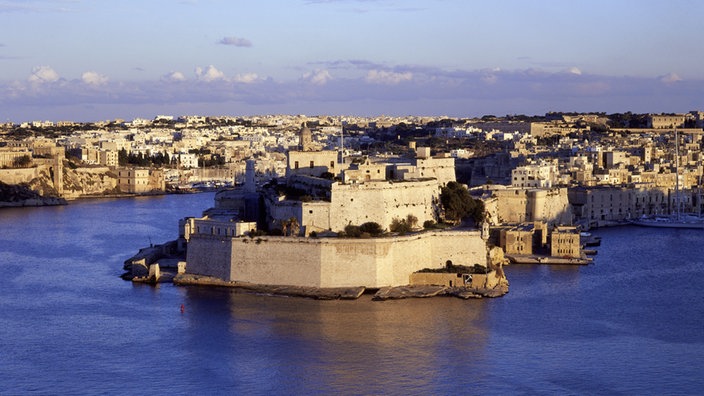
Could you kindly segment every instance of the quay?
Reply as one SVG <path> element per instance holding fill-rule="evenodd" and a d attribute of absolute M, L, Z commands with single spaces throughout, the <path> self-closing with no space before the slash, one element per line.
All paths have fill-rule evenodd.
<path fill-rule="evenodd" d="M 584 256 L 577 258 L 558 257 L 539 255 L 521 255 L 514 254 L 505 256 L 511 264 L 541 264 L 564 265 L 587 265 L 593 262 L 593 259 Z"/>

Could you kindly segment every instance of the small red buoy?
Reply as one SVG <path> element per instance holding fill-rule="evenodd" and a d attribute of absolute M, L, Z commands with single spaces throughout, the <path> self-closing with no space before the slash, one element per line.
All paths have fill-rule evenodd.
<path fill-rule="evenodd" d="M 185 312 L 185 308 L 184 304 L 181 304 L 180 308 L 180 312 L 183 313 Z"/>

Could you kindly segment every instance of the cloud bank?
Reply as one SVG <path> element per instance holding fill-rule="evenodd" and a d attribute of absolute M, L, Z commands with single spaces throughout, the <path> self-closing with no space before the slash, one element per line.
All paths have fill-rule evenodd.
<path fill-rule="evenodd" d="M 480 116 L 486 114 L 542 114 L 549 111 L 659 112 L 682 112 L 704 109 L 704 100 L 700 93 L 704 88 L 704 80 L 683 80 L 675 72 L 651 78 L 593 75 L 574 67 L 560 72 L 548 72 L 537 69 L 513 70 L 492 69 L 472 70 L 449 70 L 417 65 L 387 65 L 361 60 L 343 60 L 319 63 L 293 80 L 279 80 L 252 72 L 229 75 L 214 65 L 197 66 L 191 76 L 178 71 L 170 71 L 153 81 L 112 81 L 109 77 L 93 71 L 86 71 L 76 78 L 63 78 L 51 66 L 35 66 L 25 80 L 0 83 L 0 116 L 7 119 L 64 119 L 87 120 L 122 117 L 153 116 L 149 111 L 164 113 L 203 113 L 207 115 L 297 113 L 315 114 L 398 115 L 444 115 L 460 117 Z"/>

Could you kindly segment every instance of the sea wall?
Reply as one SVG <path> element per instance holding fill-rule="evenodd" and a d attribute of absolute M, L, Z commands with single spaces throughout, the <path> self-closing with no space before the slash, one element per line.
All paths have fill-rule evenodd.
<path fill-rule="evenodd" d="M 503 271 L 490 271 L 486 274 L 464 274 L 450 273 L 426 273 L 419 272 L 411 274 L 410 285 L 439 285 L 453 287 L 465 286 L 477 289 L 492 289 L 499 285 L 504 280 Z"/>
<path fill-rule="evenodd" d="M 487 248 L 478 231 L 434 231 L 405 236 L 363 239 L 333 238 L 310 238 L 288 237 L 228 238 L 206 235 L 193 235 L 188 245 L 186 273 L 216 277 L 229 281 L 247 282 L 256 284 L 289 285 L 325 288 L 363 286 L 370 288 L 405 285 L 410 283 L 410 274 L 424 268 L 442 268 L 449 259 L 455 264 L 471 265 L 476 264 L 487 265 Z"/>

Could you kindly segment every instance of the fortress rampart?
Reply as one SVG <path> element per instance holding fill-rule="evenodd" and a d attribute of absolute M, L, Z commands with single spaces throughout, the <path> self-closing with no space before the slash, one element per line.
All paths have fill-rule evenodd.
<path fill-rule="evenodd" d="M 409 285 L 411 273 L 424 268 L 442 268 L 448 260 L 455 264 L 470 265 L 479 264 L 487 266 L 487 247 L 479 231 L 451 231 L 427 232 L 405 236 L 363 239 L 283 237 L 266 236 L 251 238 L 247 237 L 229 238 L 206 235 L 193 235 L 188 245 L 186 273 L 216 277 L 224 280 L 274 285 L 287 285 L 326 288 L 364 286 L 370 288 Z"/>

